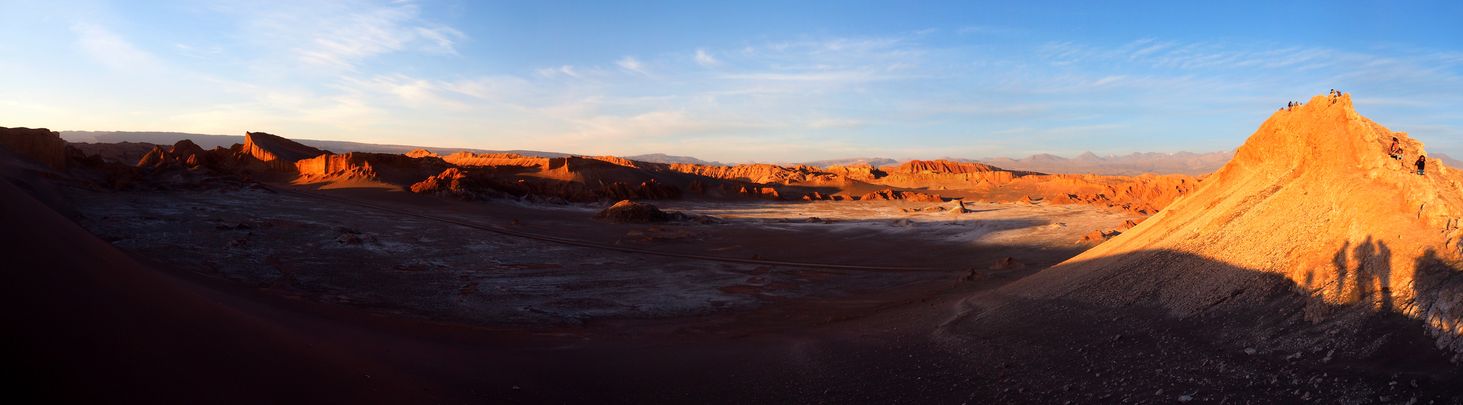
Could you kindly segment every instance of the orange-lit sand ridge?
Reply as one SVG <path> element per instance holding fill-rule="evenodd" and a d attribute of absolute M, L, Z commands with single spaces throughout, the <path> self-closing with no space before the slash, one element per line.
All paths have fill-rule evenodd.
<path fill-rule="evenodd" d="M 1058 297 L 1111 305 L 1143 305 L 1155 303 L 1182 317 L 1235 307 L 1273 304 L 1282 297 L 1307 296 L 1298 314 L 1314 324 L 1329 324 L 1343 331 L 1346 324 L 1379 312 L 1391 312 L 1422 321 L 1439 346 L 1463 353 L 1463 279 L 1456 277 L 1463 248 L 1459 222 L 1463 215 L 1463 175 L 1433 159 L 1428 161 L 1426 175 L 1416 175 L 1414 163 L 1425 150 L 1422 143 L 1388 129 L 1356 113 L 1349 94 L 1337 97 L 1317 96 L 1295 110 L 1276 112 L 1248 139 L 1231 162 L 1203 182 L 1202 186 L 1127 232 L 1057 266 L 1008 287 L 1007 292 L 1036 297 Z M 1406 152 L 1401 161 L 1389 158 L 1386 149 L 1395 135 Z M 1289 281 L 1291 291 L 1282 293 L 1265 281 L 1279 277 Z"/>

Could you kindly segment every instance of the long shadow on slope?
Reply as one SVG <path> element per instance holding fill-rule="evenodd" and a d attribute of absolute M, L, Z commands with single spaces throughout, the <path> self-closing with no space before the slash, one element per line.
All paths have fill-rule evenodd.
<path fill-rule="evenodd" d="M 1426 397 L 1459 399 L 1463 373 L 1449 361 L 1455 353 L 1438 347 L 1449 342 L 1456 351 L 1463 278 L 1460 267 L 1430 251 L 1417 259 L 1416 299 L 1380 305 L 1379 301 L 1393 300 L 1385 285 L 1377 281 L 1391 270 L 1379 265 L 1390 251 L 1384 244 L 1367 243 L 1368 248 L 1342 250 L 1364 262 L 1362 283 L 1373 286 L 1347 290 L 1373 299 L 1333 305 L 1284 275 L 1234 265 L 1178 251 L 1149 250 L 1062 265 L 1002 289 L 1008 296 L 977 296 L 967 301 L 968 310 L 943 325 L 937 336 L 952 338 L 977 356 L 1018 363 L 1020 371 L 1002 371 L 1029 379 L 1038 392 L 1034 397 L 1060 399 L 1066 392 L 1111 389 L 1118 378 L 1140 381 L 1124 384 L 1150 390 L 1202 386 L 1208 391 L 1268 402 L 1284 397 L 1303 402 L 1302 391 L 1315 392 L 1314 382 L 1330 377 L 1352 382 L 1335 388 L 1346 395 L 1388 393 L 1392 381 L 1420 380 L 1419 388 L 1403 387 L 1403 391 L 1424 392 Z M 1331 271 L 1352 271 L 1344 280 L 1358 280 L 1354 266 L 1339 266 Z M 1015 399 L 992 391 L 990 399 Z M 1419 308 L 1416 318 L 1404 314 L 1408 308 Z M 1254 374 L 1271 386 L 1255 386 Z M 1095 382 L 1093 372 L 1108 377 Z M 1311 386 L 1286 381 L 1311 381 Z"/>
<path fill-rule="evenodd" d="M 1379 313 L 1396 314 L 1407 314 L 1423 323 L 1430 334 L 1437 338 L 1437 346 L 1450 349 L 1454 354 L 1453 361 L 1463 360 L 1463 279 L 1458 260 L 1444 258 L 1434 249 L 1428 249 L 1420 256 L 1414 257 L 1410 299 L 1400 300 L 1394 296 L 1392 281 L 1392 251 L 1385 241 L 1368 237 L 1354 248 L 1344 244 L 1333 256 L 1333 278 L 1327 283 L 1320 283 L 1315 277 L 1316 269 L 1308 270 L 1300 285 L 1306 290 L 1326 297 L 1328 302 L 1341 303 L 1356 307 L 1370 308 Z"/>

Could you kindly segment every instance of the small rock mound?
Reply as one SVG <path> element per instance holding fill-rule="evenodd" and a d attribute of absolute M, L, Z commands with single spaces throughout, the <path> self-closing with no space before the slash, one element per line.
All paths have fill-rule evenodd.
<path fill-rule="evenodd" d="M 1025 264 L 1012 257 L 1004 257 L 990 266 L 990 270 L 1005 270 L 1021 268 Z"/>
<path fill-rule="evenodd" d="M 665 222 L 673 220 L 676 216 L 661 210 L 653 205 L 634 202 L 629 200 L 622 200 L 598 213 L 594 218 L 616 223 L 642 223 Z"/>
<path fill-rule="evenodd" d="M 406 153 L 405 155 L 412 158 L 435 157 L 441 157 L 435 153 L 428 150 L 419 148 Z"/>
<path fill-rule="evenodd" d="M 889 189 L 873 192 L 864 195 L 859 199 L 864 201 L 887 200 L 899 200 L 921 202 L 944 202 L 943 197 L 937 194 L 930 194 L 907 191 L 901 191 Z"/>
<path fill-rule="evenodd" d="M 1109 231 L 1093 230 L 1078 241 L 1078 243 L 1100 243 L 1120 234 L 1121 232 L 1115 230 Z"/>

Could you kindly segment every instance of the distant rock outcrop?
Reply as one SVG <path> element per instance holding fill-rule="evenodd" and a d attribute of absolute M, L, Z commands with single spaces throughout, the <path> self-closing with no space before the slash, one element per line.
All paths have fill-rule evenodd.
<path fill-rule="evenodd" d="M 31 129 L 27 128 L 10 128 L 0 127 L 0 147 L 20 156 L 40 163 L 57 170 L 64 170 L 66 166 L 66 142 L 61 139 L 59 134 L 44 128 Z"/>
<path fill-rule="evenodd" d="M 856 164 L 844 166 L 834 165 L 836 166 L 828 166 L 826 170 L 834 175 L 844 177 L 848 179 L 862 181 L 872 181 L 887 176 L 888 173 L 869 164 L 865 163 L 863 164 Z"/>
<path fill-rule="evenodd" d="M 892 187 L 911 188 L 967 189 L 995 187 L 1009 183 L 1020 177 L 1031 175 L 1032 173 L 1010 171 L 983 164 L 958 162 L 943 160 L 924 161 L 920 160 L 913 160 L 897 166 L 887 166 L 880 169 L 888 174 L 871 182 Z"/>
<path fill-rule="evenodd" d="M 596 214 L 594 218 L 616 223 L 642 223 L 665 222 L 672 220 L 674 216 L 657 208 L 653 205 L 634 202 L 629 200 L 622 200 Z"/>
<path fill-rule="evenodd" d="M 260 132 L 246 132 L 242 152 L 273 168 L 285 170 L 295 170 L 295 161 L 316 157 L 326 152 L 322 150 L 307 146 L 279 136 Z"/>
<path fill-rule="evenodd" d="M 893 167 L 886 167 L 885 170 L 892 173 L 923 174 L 956 174 L 987 173 L 1001 170 L 985 164 L 964 162 L 957 162 L 945 160 L 934 160 L 930 161 L 918 160 L 912 160 Z"/>
<path fill-rule="evenodd" d="M 404 155 L 414 158 L 433 157 L 440 157 L 439 155 L 428 150 L 419 148 L 408 152 Z"/>
<path fill-rule="evenodd" d="M 467 200 L 483 198 L 482 190 L 478 187 L 473 187 L 472 181 L 463 169 L 451 167 L 436 175 L 431 176 L 419 182 L 413 184 L 408 188 L 412 192 L 422 194 L 430 194 Z"/>
<path fill-rule="evenodd" d="M 763 184 L 779 184 L 820 183 L 837 181 L 836 174 L 825 172 L 815 167 L 802 165 L 789 167 L 767 164 L 751 164 L 731 166 L 709 166 L 689 164 L 672 164 L 668 167 L 673 171 L 722 180 L 732 180 Z"/>
<path fill-rule="evenodd" d="M 524 156 L 515 154 L 486 154 L 470 152 L 456 152 L 443 157 L 445 161 L 454 165 L 466 167 L 481 166 L 511 166 L 529 168 L 538 168 L 547 169 L 549 165 L 549 158 Z"/>
<path fill-rule="evenodd" d="M 945 200 L 940 195 L 889 189 L 878 191 L 865 194 L 858 199 L 864 201 L 894 200 L 918 202 L 942 202 Z"/>
<path fill-rule="evenodd" d="M 167 149 L 157 146 L 137 161 L 137 167 L 154 168 L 182 167 L 189 168 L 201 166 L 204 162 L 206 151 L 189 140 L 182 140 Z"/>

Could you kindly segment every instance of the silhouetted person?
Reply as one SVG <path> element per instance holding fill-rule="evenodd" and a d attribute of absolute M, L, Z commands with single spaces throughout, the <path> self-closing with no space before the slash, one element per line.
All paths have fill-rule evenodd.
<path fill-rule="evenodd" d="M 1420 156 L 1416 162 L 1417 172 L 1418 175 L 1425 175 L 1426 157 L 1424 156 Z"/>
<path fill-rule="evenodd" d="M 1389 156 L 1396 160 L 1401 160 L 1403 152 L 1399 142 L 1399 138 L 1393 137 L 1392 142 L 1388 149 Z"/>

